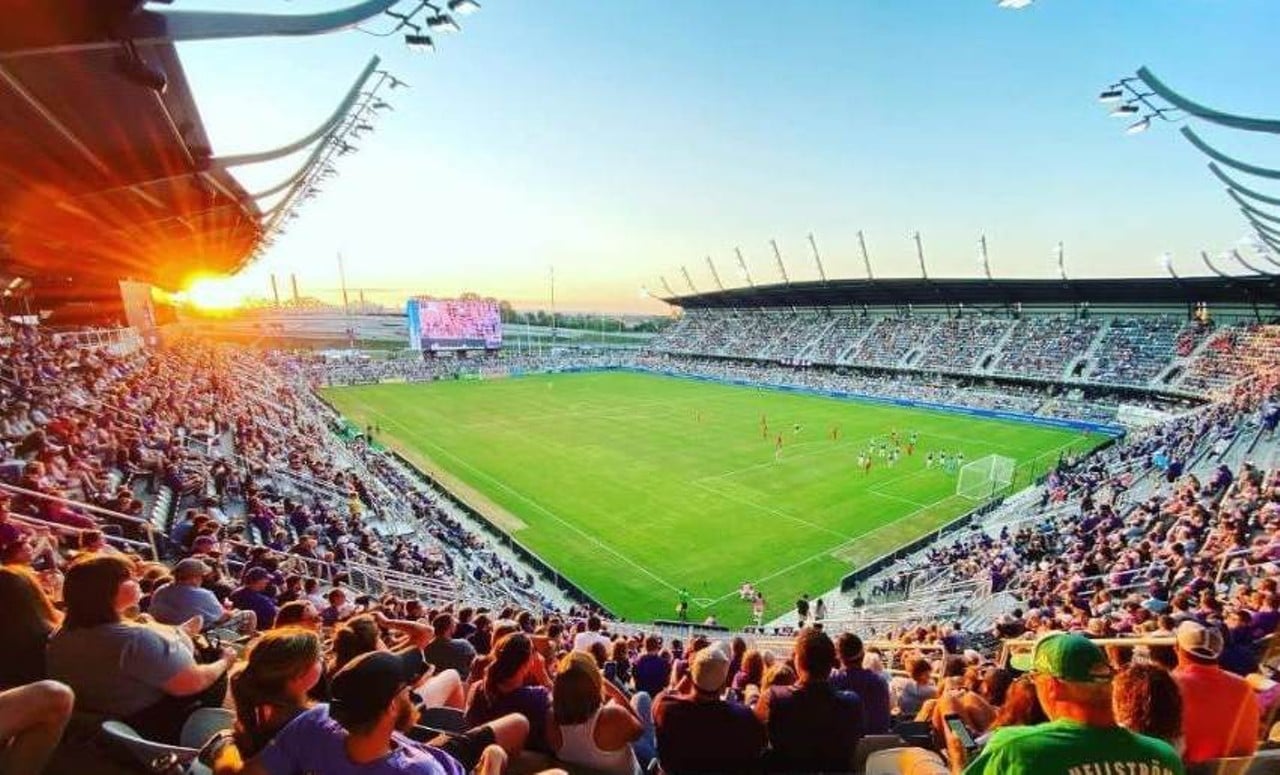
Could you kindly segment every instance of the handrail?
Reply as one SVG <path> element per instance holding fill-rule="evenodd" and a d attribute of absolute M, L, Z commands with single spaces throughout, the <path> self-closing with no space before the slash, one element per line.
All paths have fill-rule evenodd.
<path fill-rule="evenodd" d="M 43 527 L 51 530 L 68 534 L 73 534 L 78 537 L 84 533 L 97 528 L 80 528 L 25 515 L 9 512 L 9 520 L 35 527 Z M 154 552 L 154 547 L 144 542 L 136 541 L 102 531 L 97 531 L 102 534 L 105 540 L 112 543 L 121 544 L 127 547 L 136 547 Z M 153 559 L 158 557 L 153 554 Z"/>

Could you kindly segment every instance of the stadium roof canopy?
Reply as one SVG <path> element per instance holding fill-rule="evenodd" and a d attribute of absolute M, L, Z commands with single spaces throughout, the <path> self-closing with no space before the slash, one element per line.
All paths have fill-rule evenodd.
<path fill-rule="evenodd" d="M 747 287 L 663 298 L 667 303 L 687 309 L 725 308 L 958 306 L 991 307 L 1020 305 L 1037 306 L 1191 306 L 1200 304 L 1256 307 L 1259 312 L 1271 317 L 1280 306 L 1280 275 L 1258 275 L 1235 277 L 1142 278 L 1121 279 L 920 279 L 910 278 L 815 281 Z"/>
<path fill-rule="evenodd" d="M 241 185 L 227 171 L 207 164 L 212 150 L 172 40 L 163 35 L 119 40 L 123 24 L 145 22 L 149 13 L 134 0 L 0 0 L 0 179 L 0 274 L 100 286 L 125 277 L 173 289 L 195 272 L 234 272 L 248 259 L 262 234 L 259 209 Z M 152 80 L 159 73 L 164 88 Z"/>

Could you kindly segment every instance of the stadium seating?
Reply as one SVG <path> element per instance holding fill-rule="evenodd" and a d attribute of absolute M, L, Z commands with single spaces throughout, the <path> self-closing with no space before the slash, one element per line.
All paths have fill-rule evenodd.
<path fill-rule="evenodd" d="M 327 360 L 284 354 L 262 354 L 179 339 L 156 351 L 137 344 L 123 352 L 22 327 L 0 330 L 0 470 L 11 499 L 4 558 L 54 577 L 81 556 L 104 550 L 137 557 L 149 593 L 182 557 L 197 556 L 217 567 L 216 584 L 236 585 L 252 569 L 265 567 L 283 595 L 286 575 L 318 581 L 318 596 L 336 586 L 371 595 L 387 618 L 428 619 L 437 612 L 488 609 L 486 620 L 547 635 L 554 650 L 566 649 L 586 624 L 585 613 L 520 561 L 476 532 L 438 489 L 319 402 L 308 384 L 456 377 L 466 369 L 489 375 L 570 368 L 639 368 L 1032 412 L 1086 415 L 1099 406 L 1083 396 L 977 385 L 961 377 L 852 372 L 757 361 L 848 357 L 890 366 L 965 372 L 999 349 L 996 369 L 1020 362 L 1032 373 L 1052 372 L 1044 360 L 1007 341 L 1029 327 L 979 318 L 943 325 L 816 315 L 794 318 L 761 314 L 743 342 L 731 342 L 732 315 L 684 327 L 689 344 L 742 355 L 737 359 L 588 352 L 552 357 L 525 355 L 473 362 Z M 1181 384 L 1214 391 L 1216 401 L 1137 431 L 1088 459 L 1062 459 L 1041 484 L 979 517 L 975 523 L 869 574 L 856 594 L 833 593 L 825 629 L 863 634 L 873 669 L 885 672 L 893 708 L 906 707 L 910 670 L 923 658 L 940 676 L 956 660 L 973 689 L 997 707 L 1004 700 L 980 678 L 995 669 L 1001 641 L 1067 629 L 1166 644 L 1176 618 L 1222 623 L 1229 639 L 1223 665 L 1247 672 L 1267 661 L 1257 646 L 1278 614 L 1274 579 L 1280 556 L 1280 459 L 1274 431 L 1277 335 L 1275 327 L 1232 327 L 1211 334 L 1165 320 L 1146 329 L 1126 319 L 1091 326 L 1050 319 L 1034 329 L 1050 337 L 1062 363 L 1086 358 L 1091 380 L 1147 385 L 1179 358 L 1188 365 Z M 723 631 L 605 622 L 610 648 L 597 659 L 625 695 L 636 690 L 627 676 L 649 635 L 664 635 L 661 651 L 671 665 Z M 793 613 L 736 638 L 777 666 L 787 661 L 797 617 Z M 733 683 L 729 701 L 751 702 L 768 672 Z M 191 752 L 130 739 L 131 750 Z M 110 549 L 80 549 L 102 532 Z M 891 737 L 858 746 L 860 760 Z M 59 544 L 43 539 L 45 529 L 64 537 Z M 76 761 L 77 751 L 63 750 L 60 762 Z M 459 716 L 446 706 L 431 717 Z"/>

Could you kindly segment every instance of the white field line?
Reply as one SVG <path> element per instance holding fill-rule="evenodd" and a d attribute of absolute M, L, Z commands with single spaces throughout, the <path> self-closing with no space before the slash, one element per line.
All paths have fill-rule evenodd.
<path fill-rule="evenodd" d="M 536 501 L 477 468 L 440 445 L 415 435 L 417 439 L 509 493 L 532 506 L 579 535 L 590 543 L 611 554 L 671 590 L 678 591 L 678 587 L 659 576 L 647 568 L 569 522 L 565 520 Z M 414 433 L 413 429 L 407 426 L 395 418 L 366 405 L 367 410 L 383 418 L 410 433 Z"/>
<path fill-rule="evenodd" d="M 780 510 L 767 506 L 752 499 L 728 493 L 698 481 L 692 481 L 691 484 L 716 496 L 737 502 L 814 529 L 844 539 L 851 539 L 848 535 L 841 533 L 825 526 L 814 523 Z"/>

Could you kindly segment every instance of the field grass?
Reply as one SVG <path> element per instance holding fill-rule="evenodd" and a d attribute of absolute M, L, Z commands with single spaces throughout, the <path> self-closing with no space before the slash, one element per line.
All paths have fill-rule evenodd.
<path fill-rule="evenodd" d="M 1056 462 L 1060 453 L 1095 447 L 1103 437 L 1016 422 L 627 372 L 531 376 L 501 380 L 377 385 L 326 389 L 325 396 L 354 423 L 379 425 L 378 439 L 434 474 L 527 547 L 620 616 L 635 620 L 673 617 L 677 590 L 686 587 L 694 598 L 691 619 L 714 613 L 722 624 L 743 625 L 750 619 L 749 605 L 738 600 L 736 588 L 751 579 L 766 596 L 769 616 L 783 612 L 803 592 L 820 595 L 850 570 L 944 524 L 974 504 L 955 495 L 956 475 L 924 466 L 927 451 L 963 452 L 967 462 L 995 452 L 1018 460 L 1017 488 Z M 919 433 L 919 447 L 892 467 L 876 457 L 871 473 L 855 471 L 855 459 L 872 439 L 886 439 L 893 433 Z M 775 461 L 775 438 L 781 433 L 784 447 Z M 762 434 L 761 416 L 768 418 L 768 439 Z"/>

